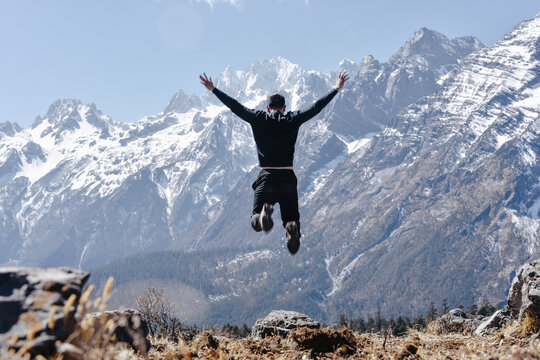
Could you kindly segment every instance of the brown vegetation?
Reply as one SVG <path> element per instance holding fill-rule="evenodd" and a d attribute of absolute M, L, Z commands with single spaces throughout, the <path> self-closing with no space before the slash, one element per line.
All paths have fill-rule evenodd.
<path fill-rule="evenodd" d="M 90 297 L 93 287 L 89 287 L 81 297 L 79 303 L 67 302 L 65 311 L 76 305 L 79 316 L 76 330 L 64 344 L 57 344 L 58 353 L 49 358 L 57 360 L 115 359 L 130 360 L 193 359 L 225 360 L 234 359 L 271 359 L 275 360 L 312 359 L 486 359 L 494 360 L 540 359 L 539 320 L 531 315 L 526 315 L 521 323 L 513 322 L 504 328 L 486 336 L 474 336 L 468 328 L 459 333 L 445 331 L 445 327 L 435 320 L 421 331 L 410 328 L 404 336 L 395 336 L 388 332 L 366 333 L 360 334 L 346 327 L 335 328 L 325 327 L 318 329 L 298 328 L 293 330 L 284 338 L 273 336 L 259 339 L 249 336 L 241 338 L 224 330 L 206 330 L 195 333 L 194 329 L 186 328 L 170 313 L 171 305 L 160 290 L 150 289 L 139 300 L 145 320 L 150 321 L 152 347 L 148 353 L 137 353 L 126 344 L 118 343 L 113 331 L 118 324 L 104 316 L 104 303 L 109 296 L 112 278 L 107 284 L 102 296 L 92 301 Z M 84 314 L 97 309 L 103 315 L 84 320 Z M 38 355 L 35 359 L 44 360 L 43 356 Z M 29 354 L 18 354 L 24 356 L 29 359 Z M 190 332 L 188 336 L 182 332 Z"/>
<path fill-rule="evenodd" d="M 518 359 L 540 359 L 540 340 L 536 334 L 525 333 L 524 324 L 515 323 L 507 328 L 488 336 L 477 336 L 461 334 L 438 334 L 427 331 L 410 330 L 406 336 L 399 337 L 377 334 L 357 334 L 345 328 L 337 329 L 330 328 L 314 329 L 299 328 L 294 330 L 285 338 L 276 336 L 259 339 L 248 337 L 241 339 L 232 339 L 214 330 L 205 330 L 188 343 L 180 335 L 177 342 L 163 337 L 152 337 L 153 349 L 147 354 L 135 354 L 133 351 L 112 343 L 106 344 L 104 349 L 98 349 L 94 352 L 85 354 L 84 359 L 141 359 L 150 360 L 173 359 L 211 359 L 215 360 L 242 359 L 272 359 L 276 360 L 311 359 L 489 359 L 493 360 Z M 101 355 L 96 357 L 91 354 Z"/>
<path fill-rule="evenodd" d="M 318 330 L 308 329 L 295 329 L 284 339 L 276 336 L 263 339 L 254 339 L 250 337 L 236 340 L 220 337 L 211 332 L 206 332 L 191 343 L 174 343 L 154 338 L 157 347 L 146 356 L 139 359 L 280 359 L 284 360 L 301 359 L 490 359 L 540 359 L 540 341 L 534 336 L 524 336 L 514 333 L 505 335 L 504 331 L 488 336 L 479 337 L 470 335 L 456 334 L 439 335 L 427 332 L 419 332 L 412 330 L 404 337 L 385 336 L 378 334 L 356 334 L 346 329 L 323 328 Z"/>

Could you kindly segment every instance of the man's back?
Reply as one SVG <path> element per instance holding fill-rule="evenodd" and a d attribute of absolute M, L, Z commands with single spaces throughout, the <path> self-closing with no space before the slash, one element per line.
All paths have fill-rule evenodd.
<path fill-rule="evenodd" d="M 245 107 L 237 101 L 218 89 L 214 87 L 213 92 L 232 112 L 251 125 L 258 152 L 259 163 L 261 167 L 289 167 L 293 165 L 294 153 L 299 127 L 305 122 L 317 115 L 333 98 L 337 94 L 337 90 L 335 89 L 325 96 L 316 102 L 309 108 L 303 111 L 290 112 L 283 114 L 279 111 L 275 110 L 269 113 L 261 110 L 250 109 Z"/>

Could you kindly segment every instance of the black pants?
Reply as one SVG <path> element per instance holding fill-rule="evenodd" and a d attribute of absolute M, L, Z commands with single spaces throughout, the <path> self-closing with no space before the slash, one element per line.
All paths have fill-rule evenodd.
<path fill-rule="evenodd" d="M 288 221 L 296 221 L 299 229 L 300 225 L 299 221 L 300 217 L 298 209 L 297 179 L 293 170 L 281 169 L 262 169 L 259 174 L 256 180 L 252 185 L 254 192 L 254 200 L 251 221 L 252 227 L 257 231 L 261 231 L 260 227 L 258 223 L 258 218 L 264 204 L 267 203 L 274 205 L 276 203 L 280 203 L 280 210 L 284 228 Z"/>

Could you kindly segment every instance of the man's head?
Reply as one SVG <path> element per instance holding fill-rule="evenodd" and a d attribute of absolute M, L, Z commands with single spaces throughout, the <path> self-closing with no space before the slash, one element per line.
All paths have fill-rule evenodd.
<path fill-rule="evenodd" d="M 285 99 L 281 94 L 275 93 L 277 94 L 270 95 L 267 100 L 267 110 L 268 112 L 272 112 L 274 110 L 280 111 L 283 115 L 285 112 L 286 107 L 285 103 Z"/>

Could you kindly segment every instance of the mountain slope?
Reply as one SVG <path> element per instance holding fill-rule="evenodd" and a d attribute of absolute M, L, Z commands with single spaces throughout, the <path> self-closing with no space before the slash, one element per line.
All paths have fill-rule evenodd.
<path fill-rule="evenodd" d="M 438 303 L 446 298 L 450 304 L 469 303 L 473 297 L 499 301 L 503 299 L 510 283 L 512 272 L 527 259 L 539 256 L 540 221 L 538 211 L 540 170 L 539 153 L 540 100 L 538 96 L 539 68 L 540 16 L 520 25 L 497 43 L 465 59 L 460 69 L 445 81 L 443 88 L 434 95 L 422 99 L 398 114 L 387 128 L 373 139 L 367 148 L 352 155 L 334 171 L 336 181 L 327 185 L 308 207 L 308 214 L 322 223 L 333 223 L 346 241 L 327 241 L 324 246 L 329 254 L 328 269 L 335 282 L 327 300 L 339 310 L 353 301 L 358 308 L 372 311 L 378 306 L 386 313 L 406 313 L 414 309 L 427 309 L 431 301 Z M 326 228 L 320 225 L 321 239 L 337 238 Z"/>
<path fill-rule="evenodd" d="M 99 111 L 95 105 L 84 105 L 79 100 L 64 99 L 54 102 L 43 117 L 38 117 L 31 128 L 23 130 L 9 123 L 1 125 L 0 164 L 0 205 L 2 220 L 0 224 L 0 243 L 10 250 L 0 255 L 0 263 L 46 266 L 67 265 L 84 267 L 95 266 L 136 253 L 166 249 L 182 250 L 235 245 L 241 239 L 247 246 L 260 244 L 260 239 L 246 227 L 251 200 L 249 185 L 257 162 L 249 127 L 230 113 L 212 94 L 188 95 L 179 90 L 162 113 L 129 124 L 117 123 Z M 381 64 L 369 56 L 358 65 L 345 60 L 339 65 L 354 72 L 350 85 L 322 114 L 304 127 L 299 138 L 296 166 L 301 179 L 300 191 L 306 193 L 305 202 L 315 194 L 336 165 L 345 159 L 351 150 L 385 126 L 400 108 L 437 89 L 441 75 L 458 65 L 459 56 L 482 47 L 477 39 L 450 40 L 432 31 L 421 29 L 423 36 L 413 36 L 407 45 L 410 50 L 398 52 L 389 63 Z M 290 109 L 305 107 L 327 92 L 335 82 L 336 75 L 304 70 L 282 58 L 256 61 L 242 72 L 228 68 L 217 78 L 216 85 L 248 106 L 263 108 L 267 94 L 278 90 L 285 94 Z M 421 60 L 434 49 L 442 51 L 440 61 Z M 415 91 L 401 86 L 413 77 Z"/>

